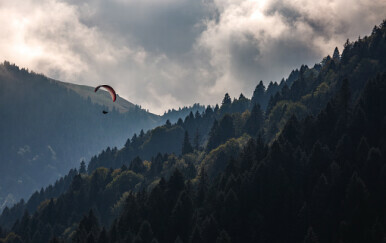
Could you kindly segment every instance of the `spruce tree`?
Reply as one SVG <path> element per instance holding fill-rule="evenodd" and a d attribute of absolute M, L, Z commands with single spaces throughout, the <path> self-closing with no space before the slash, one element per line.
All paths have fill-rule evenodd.
<path fill-rule="evenodd" d="M 195 150 L 199 150 L 199 146 L 200 136 L 198 128 L 196 128 L 194 139 L 194 148 Z"/>
<path fill-rule="evenodd" d="M 213 112 L 213 110 L 211 106 L 209 105 L 208 105 L 205 111 L 205 117 L 209 117 L 212 116 Z"/>
<path fill-rule="evenodd" d="M 85 162 L 82 160 L 82 162 L 80 164 L 79 173 L 82 174 L 86 174 L 87 173 L 86 168 Z"/>
<path fill-rule="evenodd" d="M 255 104 L 253 107 L 251 114 L 246 122 L 245 127 L 244 126 L 245 132 L 246 132 L 256 138 L 259 132 L 263 127 L 264 121 L 263 113 L 261 109 L 259 104 Z"/>
<path fill-rule="evenodd" d="M 180 117 L 177 122 L 178 127 L 179 126 L 183 126 L 183 121 Z"/>
<path fill-rule="evenodd" d="M 128 140 L 127 138 L 125 145 L 124 146 L 125 148 L 129 148 L 131 144 L 131 142 L 130 137 Z"/>
<path fill-rule="evenodd" d="M 340 61 L 340 55 L 339 51 L 337 47 L 336 46 L 334 50 L 333 57 L 334 61 Z"/>
<path fill-rule="evenodd" d="M 216 119 L 213 123 L 212 127 L 209 133 L 209 137 L 207 145 L 206 150 L 209 151 L 213 149 L 217 146 L 219 139 L 219 134 L 218 130 L 219 128 L 219 124 L 217 120 Z"/>
<path fill-rule="evenodd" d="M 253 95 L 251 101 L 251 106 L 253 107 L 257 104 L 259 104 L 261 106 L 265 107 L 267 102 L 264 100 L 266 100 L 265 95 L 265 87 L 262 81 L 260 81 L 258 85 L 256 87 L 253 93 Z"/>
<path fill-rule="evenodd" d="M 232 101 L 228 93 L 226 93 L 222 101 L 222 106 L 226 106 L 231 104 L 232 102 Z"/>
<path fill-rule="evenodd" d="M 187 131 L 185 131 L 184 140 L 183 139 L 182 149 L 182 153 L 183 155 L 188 153 L 192 153 L 193 151 L 192 145 L 191 144 L 189 140 L 189 136 Z"/>
<path fill-rule="evenodd" d="M 226 114 L 221 120 L 219 124 L 219 128 L 218 135 L 220 139 L 216 145 L 216 147 L 222 143 L 226 142 L 229 138 L 231 138 L 235 136 L 235 129 L 233 123 L 233 119 L 231 115 Z"/>
<path fill-rule="evenodd" d="M 146 169 L 145 165 L 144 165 L 142 160 L 137 156 L 138 157 L 136 157 L 132 160 L 130 164 L 129 169 L 130 170 L 134 171 L 136 173 L 142 173 L 146 171 Z"/>
<path fill-rule="evenodd" d="M 146 134 L 144 132 L 142 128 L 139 135 L 140 139 L 141 138 Z"/>

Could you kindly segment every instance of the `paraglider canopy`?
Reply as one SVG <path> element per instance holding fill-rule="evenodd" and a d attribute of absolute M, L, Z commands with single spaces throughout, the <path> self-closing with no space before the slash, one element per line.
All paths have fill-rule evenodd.
<path fill-rule="evenodd" d="M 107 90 L 110 94 L 112 98 L 113 102 L 115 102 L 116 98 L 116 93 L 115 91 L 111 86 L 107 85 L 100 85 L 96 87 L 94 91 L 95 92 L 96 92 L 101 88 L 103 88 Z"/>

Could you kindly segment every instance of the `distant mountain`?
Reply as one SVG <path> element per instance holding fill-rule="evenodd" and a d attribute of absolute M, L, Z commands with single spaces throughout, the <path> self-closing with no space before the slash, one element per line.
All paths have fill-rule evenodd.
<path fill-rule="evenodd" d="M 95 93 L 93 87 L 62 82 L 48 78 L 42 75 L 27 70 L 5 61 L 0 67 L 0 156 L 0 210 L 6 205 L 11 205 L 21 198 L 30 196 L 36 189 L 53 182 L 61 176 L 67 173 L 70 168 L 78 167 L 81 160 L 89 161 L 90 157 L 108 146 L 113 147 L 122 147 L 128 138 L 142 129 L 147 130 L 163 123 L 172 117 L 165 118 L 148 112 L 136 105 L 118 96 L 116 102 L 112 102 L 111 98 L 107 92 L 102 90 Z M 173 116 L 174 120 L 182 112 L 178 112 Z M 102 114 L 103 110 L 108 110 L 109 114 Z"/>
<path fill-rule="evenodd" d="M 168 120 L 173 123 L 177 121 L 180 118 L 184 118 L 190 114 L 191 112 L 196 115 L 197 111 L 200 115 L 205 110 L 205 106 L 201 105 L 198 103 L 195 104 L 191 106 L 185 106 L 182 108 L 177 109 L 179 110 L 173 109 L 169 109 L 166 113 L 166 110 L 163 115 L 163 118 Z"/>

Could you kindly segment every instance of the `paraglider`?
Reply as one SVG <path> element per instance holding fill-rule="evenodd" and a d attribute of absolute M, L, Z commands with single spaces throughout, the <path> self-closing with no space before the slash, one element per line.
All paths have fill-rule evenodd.
<path fill-rule="evenodd" d="M 107 85 L 100 85 L 96 87 L 94 91 L 95 92 L 96 92 L 101 88 L 103 88 L 107 90 L 110 94 L 112 98 L 113 102 L 115 102 L 116 98 L 116 93 L 115 91 L 111 86 Z"/>

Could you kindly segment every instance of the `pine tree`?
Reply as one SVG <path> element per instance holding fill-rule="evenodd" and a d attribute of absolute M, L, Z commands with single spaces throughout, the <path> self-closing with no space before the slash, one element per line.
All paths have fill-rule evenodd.
<path fill-rule="evenodd" d="M 287 84 L 284 84 L 283 88 L 281 90 L 281 94 L 282 98 L 286 99 L 289 98 L 290 90 Z"/>
<path fill-rule="evenodd" d="M 222 106 L 226 106 L 231 104 L 232 102 L 232 101 L 228 93 L 226 93 L 222 101 Z"/>
<path fill-rule="evenodd" d="M 349 39 L 347 39 L 344 45 L 344 47 L 341 57 L 341 62 L 344 64 L 348 63 L 349 59 L 350 61 L 351 55 L 350 57 L 351 53 L 352 43 L 350 43 Z"/>
<path fill-rule="evenodd" d="M 194 116 L 192 111 L 191 110 L 189 114 L 189 118 L 192 122 L 194 120 Z"/>
<path fill-rule="evenodd" d="M 230 138 L 234 137 L 235 133 L 235 131 L 233 123 L 233 118 L 229 115 L 224 115 L 219 124 L 219 129 L 218 134 L 220 138 L 217 144 L 216 143 L 216 147 L 220 144 L 227 141 Z"/>
<path fill-rule="evenodd" d="M 340 54 L 338 49 L 337 46 L 334 50 L 333 57 L 332 57 L 334 61 L 339 62 L 340 60 Z"/>
<path fill-rule="evenodd" d="M 213 123 L 212 127 L 209 133 L 209 137 L 207 145 L 206 150 L 209 151 L 215 148 L 219 142 L 219 133 L 218 135 L 219 124 L 217 120 L 216 119 Z"/>
<path fill-rule="evenodd" d="M 177 169 L 175 169 L 172 175 L 169 179 L 168 184 L 167 182 L 168 187 L 171 191 L 178 192 L 182 190 L 183 190 L 184 186 L 184 178 L 181 172 Z"/>
<path fill-rule="evenodd" d="M 98 220 L 95 216 L 92 210 L 90 210 L 88 216 L 84 216 L 82 220 L 81 220 L 77 229 L 73 237 L 73 241 L 76 242 L 94 242 L 94 237 L 98 235 L 99 231 L 99 225 Z"/>
<path fill-rule="evenodd" d="M 70 188 L 71 191 L 79 191 L 81 188 L 83 184 L 83 180 L 80 174 L 76 175 L 75 175 L 71 183 Z"/>
<path fill-rule="evenodd" d="M 131 142 L 130 137 L 128 140 L 127 138 L 125 145 L 124 146 L 125 148 L 129 148 L 131 144 Z"/>
<path fill-rule="evenodd" d="M 211 106 L 209 105 L 208 105 L 205 111 L 205 117 L 209 117 L 213 115 L 213 110 Z"/>
<path fill-rule="evenodd" d="M 348 109 L 350 101 L 351 94 L 349 84 L 348 79 L 343 79 L 341 87 L 338 94 L 337 103 L 339 111 L 342 111 L 346 113 L 348 112 Z"/>
<path fill-rule="evenodd" d="M 130 164 L 129 169 L 130 170 L 134 171 L 136 173 L 142 173 L 146 171 L 146 169 L 145 165 L 144 165 L 142 160 L 137 156 L 138 157 L 136 157 L 132 160 Z"/>
<path fill-rule="evenodd" d="M 127 170 L 128 169 L 126 165 L 124 164 L 123 164 L 120 169 L 121 169 L 122 172 Z"/>
<path fill-rule="evenodd" d="M 151 162 L 150 174 L 153 176 L 157 176 L 162 171 L 163 163 L 163 158 L 162 154 L 158 153 L 156 157 L 151 161 L 152 163 Z"/>
<path fill-rule="evenodd" d="M 171 211 L 180 193 L 184 188 L 185 187 L 184 180 L 185 180 L 183 174 L 177 169 L 175 169 L 173 173 L 169 179 L 166 186 L 166 197 L 167 204 Z"/>
<path fill-rule="evenodd" d="M 182 153 L 183 155 L 188 153 L 192 153 L 193 151 L 192 145 L 191 144 L 189 140 L 189 136 L 187 131 L 185 131 L 185 132 L 182 148 Z"/>
<path fill-rule="evenodd" d="M 79 173 L 82 174 L 86 174 L 87 173 L 86 168 L 85 162 L 82 160 L 82 162 L 80 164 Z"/>
<path fill-rule="evenodd" d="M 195 199 L 196 197 L 196 203 L 198 206 L 202 206 L 206 198 L 206 193 L 207 195 L 209 181 L 208 180 L 208 176 L 206 172 L 205 171 L 204 167 L 201 167 L 201 169 L 199 175 L 199 180 L 197 188 L 197 193 Z"/>
<path fill-rule="evenodd" d="M 194 118 L 197 119 L 201 118 L 201 115 L 199 111 L 197 110 L 195 114 Z"/>
<path fill-rule="evenodd" d="M 178 127 L 179 126 L 183 126 L 183 121 L 180 117 L 177 122 Z"/>
<path fill-rule="evenodd" d="M 217 114 L 219 110 L 219 107 L 217 103 L 214 109 L 214 113 Z"/>
<path fill-rule="evenodd" d="M 241 221 L 239 216 L 240 214 L 240 203 L 238 198 L 236 194 L 233 189 L 229 189 L 229 190 L 224 199 L 224 205 L 221 219 L 224 226 L 228 231 L 231 235 L 238 235 L 238 232 L 242 230 L 242 228 Z M 239 238 L 240 237 L 233 239 L 237 242 Z"/>
<path fill-rule="evenodd" d="M 140 139 L 141 138 L 146 134 L 144 132 L 142 128 L 139 135 Z"/>
<path fill-rule="evenodd" d="M 250 116 L 246 122 L 244 128 L 247 133 L 255 137 L 257 137 L 257 136 L 259 132 L 262 128 L 264 123 L 264 119 L 262 110 L 260 109 L 260 105 L 256 104 L 257 105 L 254 105 Z"/>
<path fill-rule="evenodd" d="M 265 102 L 266 98 L 265 97 L 265 87 L 262 81 L 260 81 L 258 85 L 256 87 L 253 93 L 253 95 L 251 101 L 251 106 L 253 107 L 257 104 L 258 104 L 263 107 L 265 107 L 267 102 Z"/>
<path fill-rule="evenodd" d="M 138 148 L 139 144 L 139 140 L 136 133 L 135 132 L 131 139 L 131 145 L 133 148 L 134 149 Z"/>
<path fill-rule="evenodd" d="M 172 230 L 171 234 L 176 234 L 176 233 L 181 237 L 182 241 L 186 241 L 188 240 L 189 232 L 192 222 L 193 208 L 193 204 L 191 199 L 189 195 L 184 191 L 183 190 L 180 194 L 178 199 L 172 211 L 171 218 Z"/>
<path fill-rule="evenodd" d="M 200 142 L 199 144 L 200 140 L 200 136 L 198 128 L 196 128 L 194 139 L 194 148 L 195 150 L 199 150 Z"/>

